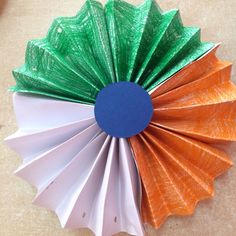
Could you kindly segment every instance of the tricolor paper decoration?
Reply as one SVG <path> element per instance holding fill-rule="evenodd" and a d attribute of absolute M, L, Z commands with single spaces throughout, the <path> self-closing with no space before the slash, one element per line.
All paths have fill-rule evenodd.
<path fill-rule="evenodd" d="M 230 80 L 231 63 L 220 61 L 215 55 L 218 45 L 200 42 L 200 29 L 183 26 L 178 11 L 174 10 L 163 13 L 154 1 L 148 0 L 136 7 L 120 0 L 109 0 L 104 8 L 96 1 L 88 0 L 76 16 L 69 18 L 59 18 L 54 21 L 45 39 L 30 41 L 27 48 L 25 65 L 13 72 L 17 85 L 11 89 L 14 93 L 14 104 L 19 130 L 6 140 L 9 146 L 22 156 L 23 164 L 15 173 L 39 189 L 34 202 L 38 205 L 48 208 L 56 212 L 63 227 L 72 228 L 88 227 L 98 236 L 109 236 L 123 231 L 133 235 L 144 235 L 143 224 L 147 222 L 158 229 L 169 215 L 188 215 L 192 213 L 198 201 L 213 196 L 213 179 L 233 165 L 227 147 L 232 141 L 236 141 L 236 88 Z"/>

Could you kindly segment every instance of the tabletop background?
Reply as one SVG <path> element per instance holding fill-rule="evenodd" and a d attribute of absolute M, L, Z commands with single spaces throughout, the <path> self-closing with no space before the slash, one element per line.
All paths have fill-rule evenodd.
<path fill-rule="evenodd" d="M 59 222 L 54 213 L 42 208 L 30 204 L 36 192 L 36 190 L 24 181 L 13 175 L 13 171 L 20 165 L 21 161 L 18 155 L 7 148 L 1 140 L 5 137 L 14 132 L 16 128 L 16 123 L 12 107 L 11 95 L 6 89 L 15 83 L 11 75 L 12 69 L 21 65 L 24 61 L 24 55 L 27 41 L 31 39 L 43 37 L 46 33 L 54 18 L 60 16 L 70 16 L 75 15 L 85 1 L 75 0 L 0 0 L 0 97 L 0 209 L 0 236 L 88 236 L 93 234 L 86 230 L 77 230 L 73 231 L 61 229 Z M 194 215 L 189 217 L 170 217 L 162 227 L 158 230 L 147 228 L 147 236 L 232 236 L 236 235 L 236 170 L 234 166 L 229 172 L 218 178 L 215 185 L 216 193 L 213 199 L 204 201 L 199 204 Z M 165 10 L 179 7 L 184 24 L 190 26 L 199 26 L 202 30 L 202 39 L 206 41 L 219 42 L 223 42 L 218 54 L 222 59 L 232 61 L 236 64 L 236 0 L 159 0 L 158 3 Z M 233 78 L 236 82 L 236 70 L 234 65 L 233 70 Z M 129 1 L 130 3 L 139 4 L 140 0 Z"/>

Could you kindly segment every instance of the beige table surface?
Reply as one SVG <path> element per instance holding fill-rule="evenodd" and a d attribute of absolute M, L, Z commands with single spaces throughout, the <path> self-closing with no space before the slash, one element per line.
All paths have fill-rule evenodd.
<path fill-rule="evenodd" d="M 43 37 L 46 33 L 53 19 L 59 16 L 70 16 L 75 14 L 79 9 L 84 1 L 75 0 L 0 0 L 0 97 L 0 140 L 12 133 L 16 128 L 16 124 L 12 108 L 11 98 L 11 94 L 7 92 L 7 88 L 15 83 L 11 75 L 11 69 L 20 66 L 23 62 L 26 42 L 31 39 Z M 36 192 L 34 188 L 12 174 L 15 169 L 19 166 L 20 162 L 19 156 L 10 150 L 0 141 L 0 236 L 86 236 L 92 234 L 85 230 L 76 231 L 72 231 L 61 229 L 57 217 L 50 211 L 32 205 L 31 202 Z M 236 236 L 236 169 L 232 168 L 228 173 L 217 179 L 216 186 L 216 195 L 214 199 L 201 202 L 198 206 L 194 215 L 189 217 L 170 217 L 164 225 L 158 231 L 148 228 L 148 235 L 169 236 Z M 236 0 L 158 0 L 163 9 L 179 8 L 185 25 L 198 26 L 202 28 L 202 39 L 215 42 L 223 42 L 219 52 L 221 58 L 233 61 L 236 65 Z M 136 4 L 140 3 L 140 0 L 131 1 Z M 233 72 L 235 80 L 235 66 Z"/>

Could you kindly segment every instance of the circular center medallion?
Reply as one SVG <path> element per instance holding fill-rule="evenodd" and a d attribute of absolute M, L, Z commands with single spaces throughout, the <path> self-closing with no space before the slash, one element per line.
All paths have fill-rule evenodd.
<path fill-rule="evenodd" d="M 139 133 L 145 129 L 148 125 L 152 117 L 153 112 L 153 108 L 151 98 L 147 92 L 140 86 L 134 83 L 130 82 L 117 82 L 109 85 L 100 91 L 96 99 L 95 110 L 95 117 L 97 122 L 101 129 L 109 135 L 119 138 L 127 138 L 135 135 Z"/>

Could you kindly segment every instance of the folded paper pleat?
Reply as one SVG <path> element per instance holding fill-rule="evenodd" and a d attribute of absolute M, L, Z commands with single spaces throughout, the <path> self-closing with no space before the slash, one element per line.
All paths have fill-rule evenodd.
<path fill-rule="evenodd" d="M 16 86 L 11 90 L 19 92 L 38 94 L 65 100 L 87 104 L 94 104 L 99 91 L 111 83 L 122 81 L 129 81 L 137 83 L 149 91 L 156 87 L 183 68 L 197 59 L 214 47 L 214 43 L 201 42 L 199 28 L 183 26 L 181 18 L 178 10 L 163 12 L 154 0 L 147 0 L 138 6 L 134 6 L 126 2 L 118 0 L 109 0 L 105 6 L 95 0 L 88 0 L 75 17 L 62 17 L 55 19 L 45 39 L 29 41 L 27 48 L 25 65 L 13 71 L 16 82 Z"/>
<path fill-rule="evenodd" d="M 10 147 L 21 155 L 23 163 L 15 173 L 37 188 L 38 192 L 34 202 L 38 205 L 55 211 L 63 227 L 74 229 L 84 227 L 90 228 L 97 236 L 108 236 L 121 232 L 140 236 L 144 235 L 140 211 L 144 222 L 152 225 L 158 229 L 169 215 L 192 215 L 198 201 L 210 197 L 214 194 L 214 179 L 232 166 L 231 156 L 233 152 L 233 144 L 236 140 L 236 86 L 230 81 L 231 63 L 218 60 L 215 53 L 219 45 L 201 41 L 200 28 L 184 27 L 178 10 L 163 12 L 154 0 L 147 0 L 137 7 L 120 0 L 109 0 L 105 6 L 94 0 L 88 0 L 75 17 L 62 17 L 55 19 L 45 38 L 31 41 L 27 45 L 25 65 L 13 71 L 16 83 L 11 89 L 14 93 L 14 108 L 19 128 L 17 132 L 6 139 Z M 98 93 L 109 84 L 121 81 L 134 82 L 150 93 L 154 110 L 151 121 L 144 131 L 128 139 L 111 137 L 97 124 L 94 109 Z"/>
<path fill-rule="evenodd" d="M 34 200 L 35 204 L 49 209 L 56 212 L 63 227 L 70 228 L 78 228 L 83 227 L 91 229 L 98 236 L 109 236 L 121 232 L 126 232 L 133 235 L 143 235 L 143 228 L 139 213 L 141 192 L 139 179 L 135 162 L 129 145 L 126 139 L 112 138 L 101 130 L 95 121 L 93 107 L 81 104 L 50 99 L 39 96 L 35 96 L 28 100 L 28 95 L 14 94 L 14 103 L 19 129 L 16 133 L 6 139 L 7 144 L 22 156 L 23 164 L 16 170 L 16 175 L 24 179 L 37 188 L 38 192 Z M 27 122 L 21 117 L 28 113 Z M 33 130 L 36 121 L 39 127 Z M 44 119 L 47 114 L 48 120 Z"/>
<path fill-rule="evenodd" d="M 218 176 L 232 166 L 232 162 L 230 158 L 229 152 L 226 152 L 224 147 L 228 147 L 231 142 L 236 140 L 236 87 L 230 80 L 231 64 L 226 62 L 219 61 L 215 55 L 216 50 L 213 49 L 202 57 L 185 68 L 157 88 L 151 93 L 154 109 L 154 113 L 150 124 L 143 132 L 136 136 L 130 138 L 131 147 L 132 147 L 142 181 L 143 187 L 142 210 L 143 221 L 159 228 L 169 215 L 187 215 L 192 214 L 198 201 L 213 196 L 214 190 L 213 186 L 214 178 Z"/>

